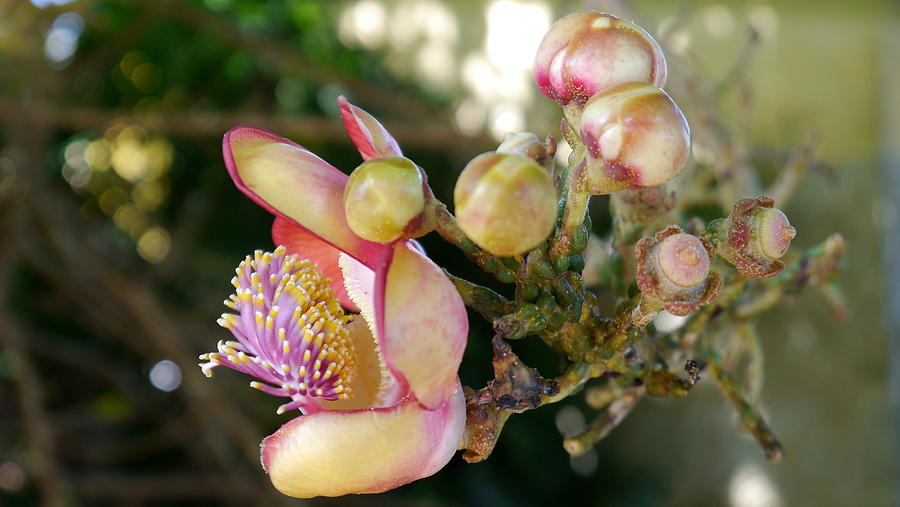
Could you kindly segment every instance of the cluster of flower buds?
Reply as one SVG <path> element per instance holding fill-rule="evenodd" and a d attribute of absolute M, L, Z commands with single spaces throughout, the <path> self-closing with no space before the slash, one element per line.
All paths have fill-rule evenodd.
<path fill-rule="evenodd" d="M 564 128 L 570 132 L 566 137 L 584 146 L 583 162 L 586 167 L 587 189 L 591 194 L 606 194 L 626 188 L 641 188 L 663 184 L 678 174 L 687 158 L 690 142 L 689 126 L 679 107 L 662 88 L 666 79 L 666 62 L 660 46 L 645 30 L 630 22 L 611 15 L 594 11 L 583 11 L 565 17 L 553 25 L 542 41 L 535 60 L 535 80 L 542 93 L 564 106 L 568 123 Z"/>
<path fill-rule="evenodd" d="M 554 226 L 557 214 L 557 192 L 548 171 L 531 157 L 515 153 L 511 147 L 509 152 L 503 153 L 499 151 L 481 154 L 468 163 L 460 175 L 454 191 L 454 204 L 459 227 L 479 246 L 494 255 L 507 256 L 516 255 L 534 248 L 548 237 Z M 527 141 L 513 148 L 519 151 L 528 145 Z M 526 147 L 525 154 L 532 149 Z"/>
<path fill-rule="evenodd" d="M 715 225 L 713 231 L 717 236 L 718 254 L 734 266 L 740 274 L 748 278 L 769 278 L 781 272 L 785 265 L 780 259 L 785 255 L 796 232 L 782 211 L 773 207 L 774 201 L 767 197 L 759 197 L 754 199 L 748 198 L 740 200 L 736 203 L 730 216 Z"/>
<path fill-rule="evenodd" d="M 715 248 L 709 240 L 684 233 L 677 225 L 671 225 L 651 237 L 646 237 L 637 243 L 635 251 L 637 265 L 636 282 L 646 301 L 661 307 L 675 315 L 685 316 L 697 311 L 699 307 L 712 301 L 718 294 L 723 282 L 720 275 L 710 270 L 712 261 L 715 257 Z"/>
<path fill-rule="evenodd" d="M 373 158 L 362 163 L 351 175 L 344 190 L 343 199 L 348 224 L 355 234 L 367 240 L 379 243 L 387 243 L 403 238 L 417 238 L 433 230 L 434 222 L 434 199 L 423 170 L 408 158 L 398 156 Z"/>

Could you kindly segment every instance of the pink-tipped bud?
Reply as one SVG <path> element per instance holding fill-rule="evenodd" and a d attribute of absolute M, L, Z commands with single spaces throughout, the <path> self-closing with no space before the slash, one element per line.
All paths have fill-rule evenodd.
<path fill-rule="evenodd" d="M 347 222 L 354 233 L 366 240 L 381 243 L 388 243 L 404 237 L 409 238 L 422 236 L 433 228 L 431 209 L 432 194 L 426 182 L 424 173 L 415 163 L 403 157 L 385 157 L 367 160 L 352 173 L 346 184 L 343 197 Z"/>
<path fill-rule="evenodd" d="M 635 250 L 637 269 L 636 281 L 644 298 L 661 306 L 674 315 L 684 316 L 693 313 L 716 297 L 722 285 L 722 279 L 718 274 L 710 271 L 711 262 L 715 254 L 714 246 L 708 240 L 684 233 L 678 226 L 671 225 L 651 238 L 647 236 L 637 243 Z"/>
<path fill-rule="evenodd" d="M 743 199 L 736 203 L 731 214 L 719 229 L 719 239 L 718 254 L 732 264 L 746 278 L 768 278 L 776 275 L 784 269 L 784 264 L 780 259 L 785 255 L 796 232 L 782 211 L 773 207 L 774 203 L 769 197 L 761 197 L 754 199 Z"/>
<path fill-rule="evenodd" d="M 588 190 L 593 194 L 604 194 L 627 188 L 653 187 L 663 184 L 679 174 L 689 153 L 690 143 L 690 130 L 686 119 L 678 106 L 664 91 L 645 83 L 632 82 L 620 85 L 592 97 L 585 106 L 581 119 L 580 139 L 587 151 L 587 172 Z"/>
<path fill-rule="evenodd" d="M 582 105 L 593 95 L 625 82 L 636 81 L 653 84 L 658 87 L 664 86 L 666 79 L 666 62 L 660 45 L 642 28 L 626 20 L 607 14 L 595 11 L 584 11 L 571 14 L 557 21 L 544 36 L 536 55 L 534 67 L 536 84 L 543 94 L 565 106 L 571 102 L 578 106 Z"/>
<path fill-rule="evenodd" d="M 557 198 L 555 187 L 548 172 L 531 158 L 515 154 L 490 152 L 481 155 L 470 161 L 459 177 L 454 192 L 455 210 L 459 226 L 478 246 L 495 255 L 510 256 L 530 250 L 546 239 L 552 230 L 556 220 Z"/>

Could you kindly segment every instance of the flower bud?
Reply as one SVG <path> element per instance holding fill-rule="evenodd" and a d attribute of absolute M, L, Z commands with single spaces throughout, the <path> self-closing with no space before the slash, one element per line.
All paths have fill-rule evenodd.
<path fill-rule="evenodd" d="M 521 155 L 531 158 L 543 166 L 547 167 L 556 153 L 557 145 L 556 139 L 551 136 L 547 137 L 546 141 L 541 141 L 534 133 L 528 132 L 510 133 L 499 146 L 496 151 L 498 153 L 507 153 Z"/>
<path fill-rule="evenodd" d="M 760 197 L 755 199 L 743 199 L 736 203 L 731 214 L 718 229 L 719 237 L 718 254 L 736 267 L 740 274 L 748 278 L 768 278 L 776 275 L 784 269 L 784 264 L 780 259 L 785 255 L 796 232 L 782 211 L 773 207 L 774 203 L 769 197 Z"/>
<path fill-rule="evenodd" d="M 478 246 L 495 255 L 506 256 L 514 255 L 530 250 L 546 239 L 552 230 L 556 220 L 557 198 L 555 187 L 548 172 L 533 160 L 522 155 L 489 152 L 478 156 L 467 165 L 458 179 L 454 193 L 455 209 L 459 226 Z"/>
<path fill-rule="evenodd" d="M 344 189 L 343 201 L 348 224 L 355 234 L 367 240 L 380 243 L 387 243 L 402 238 L 418 237 L 432 230 L 431 214 L 427 211 L 433 198 L 423 172 L 415 163 L 403 157 L 386 157 L 367 160 L 351 174 Z"/>
<path fill-rule="evenodd" d="M 710 271 L 711 264 L 715 254 L 715 249 L 712 243 L 708 240 L 684 233 L 678 226 L 671 225 L 651 238 L 647 236 L 637 243 L 635 250 L 637 267 L 636 282 L 642 293 L 643 297 L 661 306 L 674 315 L 683 316 L 693 313 L 716 297 L 722 285 L 722 279 L 718 274 Z"/>
<path fill-rule="evenodd" d="M 688 123 L 680 109 L 665 91 L 644 83 L 633 82 L 620 85 L 594 96 L 586 103 L 581 120 L 580 138 L 587 151 L 587 174 L 588 190 L 594 194 L 604 194 L 627 188 L 651 187 L 666 183 L 680 172 L 689 152 L 690 134 Z"/>
<path fill-rule="evenodd" d="M 662 87 L 666 79 L 666 64 L 662 50 L 656 41 L 645 30 L 630 22 L 611 15 L 595 11 L 583 11 L 571 14 L 557 21 L 549 30 L 541 42 L 535 58 L 535 81 L 543 94 L 565 106 L 571 102 L 578 106 L 582 105 L 593 95 L 625 82 L 638 81 Z"/>

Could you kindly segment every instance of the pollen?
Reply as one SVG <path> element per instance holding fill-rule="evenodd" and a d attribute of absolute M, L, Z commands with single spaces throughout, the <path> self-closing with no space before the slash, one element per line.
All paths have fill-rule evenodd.
<path fill-rule="evenodd" d="M 232 280 L 236 292 L 225 301 L 226 306 L 238 313 L 224 313 L 217 323 L 232 333 L 236 341 L 219 341 L 217 352 L 200 355 L 202 371 L 209 376 L 213 368 L 223 365 L 259 379 L 250 383 L 251 387 L 275 396 L 292 399 L 278 408 L 278 413 L 299 409 L 313 402 L 312 397 L 327 400 L 346 399 L 352 395 L 352 376 L 357 359 L 347 327 L 350 317 L 345 314 L 329 285 L 330 281 L 309 261 L 287 254 L 282 245 L 273 252 L 258 251 L 240 263 Z"/>

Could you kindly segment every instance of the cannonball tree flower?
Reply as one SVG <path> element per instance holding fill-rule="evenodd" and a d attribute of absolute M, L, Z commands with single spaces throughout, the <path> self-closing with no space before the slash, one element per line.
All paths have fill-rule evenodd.
<path fill-rule="evenodd" d="M 567 15 L 556 22 L 545 35 L 536 54 L 534 66 L 535 82 L 542 93 L 565 107 L 578 109 L 592 96 L 622 83 L 634 81 L 648 83 L 660 88 L 664 86 L 666 79 L 666 63 L 662 49 L 650 34 L 636 24 L 609 14 L 588 10 Z"/>
<path fill-rule="evenodd" d="M 359 238 L 348 225 L 342 199 L 347 176 L 301 146 L 255 127 L 238 127 L 226 133 L 222 147 L 228 171 L 239 190 L 276 216 L 272 234 L 279 247 L 272 253 L 259 252 L 242 263 L 233 282 L 237 291 L 225 304 L 238 313 L 223 315 L 219 322 L 233 333 L 235 340 L 219 343 L 218 352 L 202 355 L 204 373 L 222 364 L 260 379 L 250 385 L 269 394 L 289 399 L 278 412 L 300 409 L 301 414 L 261 442 L 261 461 L 276 489 L 295 497 L 334 496 L 352 493 L 378 493 L 433 474 L 447 463 L 461 442 L 465 421 L 465 404 L 457 373 L 466 341 L 468 323 L 462 300 L 449 280 L 413 240 L 403 239 L 383 244 Z M 350 136 L 365 158 L 402 155 L 396 142 L 374 118 L 341 98 L 342 115 Z"/>

